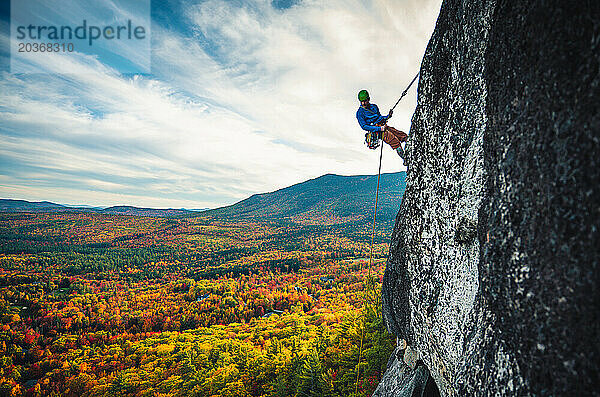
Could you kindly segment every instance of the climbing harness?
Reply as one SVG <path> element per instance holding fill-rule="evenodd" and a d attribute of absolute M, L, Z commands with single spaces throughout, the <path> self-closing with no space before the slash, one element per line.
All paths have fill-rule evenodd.
<path fill-rule="evenodd" d="M 380 131 L 368 131 L 365 135 L 365 144 L 366 144 L 368 148 L 373 150 L 378 148 L 380 144 L 380 140 L 382 139 L 382 132 Z M 361 106 L 365 111 L 370 113 L 374 115 L 376 113 L 372 111 L 363 106 Z M 386 124 L 384 123 L 380 123 L 382 124 L 377 124 L 377 126 L 382 126 Z"/>
<path fill-rule="evenodd" d="M 377 181 L 376 196 L 372 229 L 372 236 L 370 248 L 368 275 L 367 280 L 369 280 L 369 286 L 374 287 L 374 282 L 371 286 L 371 271 L 373 259 L 373 253 L 374 239 L 378 201 L 380 182 L 383 149 L 383 145 L 381 145 L 379 160 L 378 175 Z M 360 366 L 362 359 L 363 347 L 365 328 L 364 319 L 361 332 L 361 338 L 359 352 L 359 359 L 357 367 L 356 394 L 358 394 L 358 387 L 360 376 Z M 391 110 L 395 108 L 403 97 L 404 97 L 419 75 L 419 72 L 417 74 L 408 86 L 402 93 L 399 99 Z M 365 303 L 367 299 L 367 293 L 369 292 L 365 287 L 365 293 L 363 296 L 363 314 L 364 316 Z M 376 132 L 364 134 L 367 136 L 368 134 L 381 135 Z M 360 273 L 363 269 L 362 263 L 361 261 Z M 379 141 L 380 137 L 377 141 L 379 147 Z"/>
<path fill-rule="evenodd" d="M 378 131 L 374 132 L 370 132 L 370 131 L 365 134 L 365 143 L 369 149 L 377 149 L 380 145 L 380 141 L 382 136 L 381 132 Z"/>

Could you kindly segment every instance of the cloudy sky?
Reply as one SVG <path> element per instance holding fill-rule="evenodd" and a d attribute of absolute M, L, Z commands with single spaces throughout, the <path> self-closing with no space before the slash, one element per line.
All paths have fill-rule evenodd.
<path fill-rule="evenodd" d="M 377 173 L 378 153 L 363 146 L 364 135 L 355 119 L 357 91 L 367 88 L 373 101 L 386 113 L 418 70 L 441 5 L 441 0 L 243 0 L 171 0 L 152 2 L 151 74 L 122 74 L 97 59 L 73 56 L 65 63 L 47 66 L 72 73 L 18 74 L 10 71 L 8 6 L 2 9 L 0 91 L 0 197 L 72 204 L 202 208 L 231 204 L 254 193 L 271 191 L 328 173 L 351 175 Z M 390 124 L 407 132 L 416 102 L 416 84 L 396 109 Z M 404 170 L 401 161 L 389 147 L 384 148 L 383 172 Z"/>

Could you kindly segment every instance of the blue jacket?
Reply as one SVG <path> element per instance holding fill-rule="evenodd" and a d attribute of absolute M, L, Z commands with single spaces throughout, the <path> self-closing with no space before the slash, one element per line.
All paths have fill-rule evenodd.
<path fill-rule="evenodd" d="M 370 103 L 368 110 L 361 106 L 357 111 L 356 116 L 358 122 L 363 130 L 372 132 L 381 131 L 381 127 L 375 124 L 381 124 L 386 122 L 389 116 L 386 117 L 381 115 L 377 105 Z"/>

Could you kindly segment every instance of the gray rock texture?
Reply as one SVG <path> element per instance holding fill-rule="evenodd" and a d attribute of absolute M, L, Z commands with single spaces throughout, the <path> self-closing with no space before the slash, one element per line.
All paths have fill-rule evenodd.
<path fill-rule="evenodd" d="M 418 100 L 407 148 L 407 186 L 394 229 L 382 290 L 384 319 L 390 332 L 406 339 L 419 355 L 444 396 L 482 395 L 487 396 L 557 396 L 600 395 L 600 303 L 598 266 L 600 250 L 600 1 L 461 1 L 444 1 L 421 67 Z M 392 365 L 376 392 L 379 397 L 400 395 L 393 391 L 408 378 L 396 368 L 397 378 Z"/>
<path fill-rule="evenodd" d="M 388 361 L 387 369 L 382 381 L 374 393 L 373 397 L 393 396 L 402 397 L 419 397 L 423 396 L 429 377 L 429 372 L 425 366 L 420 365 L 412 369 L 397 357 L 403 353 L 397 348 Z"/>

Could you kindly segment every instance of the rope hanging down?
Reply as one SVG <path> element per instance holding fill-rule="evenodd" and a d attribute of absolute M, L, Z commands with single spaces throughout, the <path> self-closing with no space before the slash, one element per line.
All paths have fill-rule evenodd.
<path fill-rule="evenodd" d="M 372 229 L 372 236 L 370 249 L 368 275 L 369 285 L 374 288 L 374 283 L 371 285 L 370 281 L 371 277 L 372 259 L 373 253 L 374 239 L 378 201 L 380 182 L 382 160 L 383 144 L 381 147 L 379 161 L 376 196 Z M 364 318 L 361 333 L 361 338 L 359 352 L 359 359 L 357 367 L 357 376 L 355 393 L 358 394 L 358 387 L 360 375 L 360 366 L 362 359 L 364 336 L 365 329 Z M 420 74 L 418 72 L 406 89 L 402 93 L 398 100 L 392 108 L 392 110 L 397 106 L 400 101 L 406 94 Z M 365 303 L 367 299 L 367 290 L 365 287 L 365 292 L 363 296 L 363 314 L 364 316 Z M 363 267 L 361 262 L 360 272 L 362 272 Z"/>
<path fill-rule="evenodd" d="M 370 286 L 371 273 L 374 238 L 376 220 L 376 216 L 378 203 L 378 197 L 380 182 L 381 169 L 382 159 L 383 145 L 381 145 L 379 161 L 379 166 L 377 183 L 376 196 L 374 216 L 373 222 L 372 233 L 372 239 L 371 243 L 369 261 L 368 276 L 367 278 Z M 355 393 L 358 394 L 358 386 L 360 374 L 360 364 L 362 360 L 363 345 L 365 328 L 364 322 L 361 331 L 361 338 L 359 352 L 359 359 L 357 369 L 357 375 L 356 388 Z M 367 290 L 365 287 L 365 293 L 363 297 L 363 315 L 364 313 L 365 303 L 367 299 Z M 361 263 L 361 273 L 362 271 L 362 261 Z"/>

